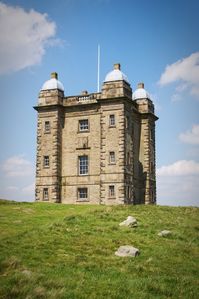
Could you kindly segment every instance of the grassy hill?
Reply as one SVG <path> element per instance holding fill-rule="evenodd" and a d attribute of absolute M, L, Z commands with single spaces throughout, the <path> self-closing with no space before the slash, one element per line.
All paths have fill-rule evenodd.
<path fill-rule="evenodd" d="M 70 299 L 89 298 L 127 299 L 174 298 L 199 298 L 198 278 L 199 274 L 199 243 L 198 239 L 199 227 L 199 208 L 148 206 L 79 206 L 39 203 L 21 203 L 0 201 L 1 238 L 0 243 L 0 273 L 1 277 L 0 290 L 0 298 L 13 299 L 19 298 L 28 299 L 39 298 L 58 299 L 66 298 Z M 132 245 L 140 249 L 140 255 L 135 258 L 123 258 L 115 256 L 114 252 L 122 245 Z M 129 215 L 134 216 L 138 221 L 138 228 L 119 227 L 119 223 Z M 165 229 L 171 230 L 173 235 L 166 237 L 158 237 L 158 232 Z"/>

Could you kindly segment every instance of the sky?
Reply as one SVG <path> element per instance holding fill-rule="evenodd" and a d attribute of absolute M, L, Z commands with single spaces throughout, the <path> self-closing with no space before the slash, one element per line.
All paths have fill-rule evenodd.
<path fill-rule="evenodd" d="M 199 206 L 199 36 L 198 32 L 199 24 L 198 12 L 199 8 L 199 0 L 102 0 L 62 0 L 56 1 L 48 0 L 11 0 L 9 1 L 0 1 L 0 88 L 1 94 L 0 141 L 0 198 L 10 199 L 20 201 L 34 201 L 35 164 L 36 150 L 36 131 L 37 115 L 33 107 L 37 104 L 38 94 L 44 82 L 50 78 L 50 73 L 56 71 L 59 75 L 59 80 L 63 83 L 66 95 L 79 95 L 83 89 L 92 92 L 97 92 L 97 48 L 99 43 L 101 48 L 100 81 L 101 85 L 107 73 L 112 70 L 114 63 L 120 63 L 122 70 L 127 76 L 134 91 L 138 82 L 144 82 L 146 88 L 155 104 L 156 114 L 159 118 L 156 125 L 157 203 L 161 205 L 188 206 Z"/>

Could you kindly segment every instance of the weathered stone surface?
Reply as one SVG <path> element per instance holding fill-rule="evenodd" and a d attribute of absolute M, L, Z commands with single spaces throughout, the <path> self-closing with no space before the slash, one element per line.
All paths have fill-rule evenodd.
<path fill-rule="evenodd" d="M 156 203 L 155 152 L 155 122 L 157 118 L 154 114 L 153 102 L 149 98 L 132 100 L 132 90 L 129 84 L 124 80 L 103 82 L 101 93 L 85 93 L 78 95 L 65 97 L 63 91 L 58 89 L 40 90 L 38 106 L 34 107 L 38 113 L 37 136 L 36 186 L 35 197 L 37 201 L 59 202 L 69 204 L 84 203 L 113 205 L 118 204 L 141 204 Z M 87 172 L 81 174 L 79 156 L 87 156 Z M 88 121 L 88 127 L 81 130 L 80 121 Z"/>
<path fill-rule="evenodd" d="M 171 235 L 171 231 L 167 230 L 164 230 L 160 232 L 159 231 L 158 236 L 164 237 L 170 235 Z"/>
<path fill-rule="evenodd" d="M 134 247 L 129 245 L 124 245 L 126 246 L 120 246 L 116 252 L 115 253 L 116 256 L 123 257 L 135 257 L 139 255 L 140 253 L 139 249 L 138 249 Z"/>
<path fill-rule="evenodd" d="M 128 216 L 127 219 L 119 224 L 120 226 L 135 227 L 137 226 L 137 222 L 136 218 L 135 218 L 132 216 Z"/>

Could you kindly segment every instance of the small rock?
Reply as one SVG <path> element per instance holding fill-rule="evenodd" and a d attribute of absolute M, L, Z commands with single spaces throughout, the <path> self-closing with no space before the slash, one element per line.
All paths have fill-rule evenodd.
<path fill-rule="evenodd" d="M 167 230 L 164 230 L 160 232 L 159 231 L 158 236 L 164 237 L 170 235 L 171 235 L 171 231 Z"/>
<path fill-rule="evenodd" d="M 138 251 L 140 250 L 134 247 L 129 245 L 124 245 L 126 246 L 120 246 L 116 252 L 115 253 L 116 256 L 123 257 L 137 257 L 135 256 L 139 255 L 140 252 Z"/>
<path fill-rule="evenodd" d="M 136 227 L 137 226 L 137 222 L 136 218 L 132 217 L 133 216 L 128 216 L 127 219 L 119 224 L 121 226 Z"/>

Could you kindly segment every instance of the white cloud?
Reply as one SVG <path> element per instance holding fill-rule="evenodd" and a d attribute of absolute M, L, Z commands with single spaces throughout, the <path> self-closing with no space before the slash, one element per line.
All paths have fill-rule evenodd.
<path fill-rule="evenodd" d="M 183 206 L 199 206 L 199 200 L 198 196 L 199 192 L 199 186 L 198 182 L 199 180 L 199 176 L 195 176 L 190 175 L 186 176 L 157 176 L 157 203 L 162 205 Z"/>
<path fill-rule="evenodd" d="M 170 165 L 164 166 L 163 166 L 158 169 L 157 170 L 157 175 L 160 176 L 178 176 L 195 175 L 199 175 L 199 163 L 196 162 L 192 160 L 180 160 Z"/>
<path fill-rule="evenodd" d="M 199 52 L 194 52 L 196 53 L 193 53 L 189 56 L 182 59 L 170 65 L 166 66 L 165 70 L 161 76 L 159 82 L 158 82 L 160 86 L 164 86 L 177 81 L 181 83 L 176 88 L 176 93 L 181 93 L 189 88 L 191 94 L 197 96 L 199 96 Z"/>
<path fill-rule="evenodd" d="M 184 206 L 188 206 L 190 205 L 195 206 L 199 206 L 199 200 L 198 196 L 199 192 L 199 163 L 192 160 L 180 160 L 172 164 L 165 166 L 160 167 L 157 171 L 157 203 L 163 205 Z"/>
<path fill-rule="evenodd" d="M 48 20 L 47 14 L 42 14 L 32 9 L 27 13 L 23 8 L 19 7 L 10 6 L 0 2 L 0 73 L 1 74 L 7 73 L 20 70 L 33 65 L 40 63 L 43 56 L 45 52 L 45 47 L 53 44 L 57 40 L 52 41 L 52 39 L 55 35 L 56 31 L 56 24 L 53 22 Z"/>
<path fill-rule="evenodd" d="M 17 155 L 19 156 L 14 156 L 9 158 L 3 163 L 2 168 L 4 172 L 7 177 L 24 177 L 33 175 L 33 166 L 31 162 L 25 159 L 23 155 Z"/>
<path fill-rule="evenodd" d="M 199 125 L 197 124 L 195 125 L 193 125 L 191 131 L 189 130 L 185 132 L 180 134 L 179 137 L 180 140 L 185 143 L 194 144 L 199 144 Z"/>

